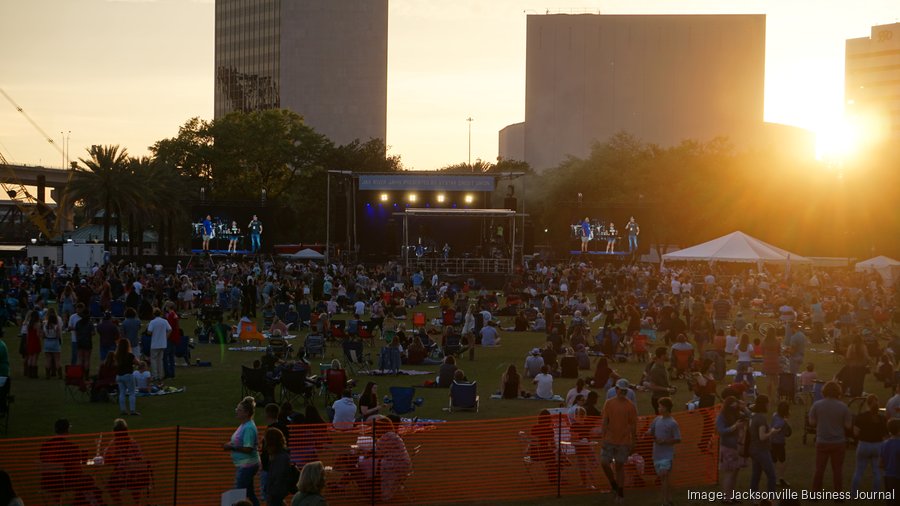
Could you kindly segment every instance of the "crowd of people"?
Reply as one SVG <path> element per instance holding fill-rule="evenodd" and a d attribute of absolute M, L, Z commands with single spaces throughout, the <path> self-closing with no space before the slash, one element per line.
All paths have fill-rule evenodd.
<path fill-rule="evenodd" d="M 704 441 L 719 433 L 722 491 L 732 491 L 740 469 L 750 463 L 753 489 L 766 474 L 766 491 L 784 485 L 785 438 L 790 436 L 789 402 L 782 401 L 781 377 L 798 378 L 797 392 L 820 393 L 805 422 L 816 432 L 816 469 L 813 488 L 820 490 L 827 462 L 832 461 L 834 491 L 843 491 L 841 469 L 847 430 L 859 441 L 853 491 L 858 490 L 863 468 L 872 467 L 877 482 L 884 462 L 884 485 L 898 476 L 891 435 L 896 436 L 894 418 L 900 418 L 900 397 L 895 393 L 881 415 L 879 397 L 868 395 L 866 416 L 835 421 L 845 400 L 861 396 L 866 376 L 872 372 L 887 388 L 897 389 L 895 354 L 900 346 L 894 327 L 896 292 L 875 274 L 816 270 L 796 271 L 787 276 L 751 270 L 692 269 L 634 265 L 595 267 L 581 263 L 525 265 L 498 294 L 479 286 L 475 280 L 448 282 L 435 273 L 407 272 L 396 262 L 372 267 L 291 262 L 274 259 L 202 260 L 167 271 L 161 267 L 123 263 L 95 266 L 87 272 L 20 263 L 4 272 L 0 319 L 18 326 L 25 378 L 36 378 L 42 352 L 46 377 L 62 377 L 62 341 L 68 332 L 73 345 L 71 359 L 89 377 L 95 335 L 100 361 L 114 370 L 122 415 L 136 415 L 135 392 L 165 386 L 181 336 L 180 318 L 214 306 L 226 327 L 242 318 L 262 319 L 264 329 L 282 332 L 308 317 L 313 331 L 328 334 L 337 313 L 349 314 L 346 340 L 359 336 L 355 327 L 377 329 L 405 364 L 440 364 L 436 387 L 467 379 L 455 359 L 482 347 L 499 346 L 505 333 L 531 331 L 546 334 L 544 343 L 528 352 L 520 372 L 513 363 L 504 369 L 497 392 L 504 398 L 556 399 L 554 380 L 576 378 L 576 386 L 560 399 L 569 416 L 573 433 L 591 440 L 585 420 L 600 417 L 601 463 L 619 501 L 624 495 L 623 466 L 637 437 L 631 418 L 638 416 L 638 396 L 649 396 L 649 406 L 658 417 L 649 429 L 664 502 L 671 501 L 667 477 L 680 434 L 671 417 L 676 380 L 683 378 L 695 396 L 692 407 L 724 406 L 716 419 L 704 420 Z M 283 501 L 282 457 L 259 459 L 255 445 L 258 439 L 248 398 L 235 410 L 242 425 L 226 446 L 236 466 L 236 487 L 248 489 L 248 499 L 256 505 L 253 480 L 262 461 L 265 499 L 275 505 Z M 357 400 L 349 388 L 332 406 L 334 428 L 351 426 L 355 421 L 384 421 L 385 406 L 378 400 L 377 385 L 370 381 Z M 819 382 L 807 349 L 810 343 L 827 343 L 845 362 L 831 382 Z M 425 301 L 440 307 L 440 325 L 429 323 L 412 332 L 404 326 L 411 312 Z M 269 428 L 262 439 L 278 455 L 300 451 L 288 447 L 287 414 L 278 416 L 285 429 Z M 614 368 L 621 360 L 647 363 L 640 377 L 624 378 Z M 0 357 L 1 392 L 9 392 L 11 382 Z M 150 336 L 149 354 L 137 353 L 144 333 Z M 285 361 L 260 364 L 276 374 Z M 726 383 L 726 370 L 736 368 L 735 381 Z M 531 436 L 538 442 L 543 436 L 539 427 Z M 510 319 L 510 327 L 499 325 L 501 316 Z M 396 469 L 403 470 L 402 449 Z M 399 446 L 389 437 L 384 446 Z M 758 335 L 760 321 L 769 323 Z"/>

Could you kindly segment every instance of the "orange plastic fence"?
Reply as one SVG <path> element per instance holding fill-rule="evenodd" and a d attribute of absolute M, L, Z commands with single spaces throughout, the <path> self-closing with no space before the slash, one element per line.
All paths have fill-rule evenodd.
<path fill-rule="evenodd" d="M 595 434 L 584 443 L 572 438 L 567 414 L 555 412 L 551 430 L 534 429 L 537 417 L 438 423 L 400 424 L 392 435 L 380 425 L 360 424 L 342 432 L 327 425 L 291 425 L 289 440 L 292 460 L 298 463 L 321 459 L 330 469 L 324 494 L 330 504 L 380 504 L 385 503 L 432 504 L 565 496 L 596 493 L 610 488 L 599 464 L 600 446 Z M 0 466 L 11 474 L 15 489 L 27 504 L 75 504 L 101 498 L 107 504 L 160 504 L 219 505 L 221 493 L 233 487 L 234 473 L 229 454 L 221 449 L 235 428 L 173 428 L 132 431 L 125 438 L 109 433 L 69 435 L 63 438 L 31 438 L 0 441 Z M 714 408 L 674 414 L 682 430 L 683 442 L 677 446 L 672 481 L 674 487 L 708 485 L 717 482 L 717 442 L 714 432 Z M 633 453 L 643 457 L 631 459 L 626 467 L 626 489 L 657 486 L 652 460 L 652 440 L 642 435 Z M 653 416 L 640 417 L 638 434 L 645 434 Z M 542 433 L 545 445 L 541 451 L 536 440 Z M 259 476 L 255 481 L 259 497 Z"/>

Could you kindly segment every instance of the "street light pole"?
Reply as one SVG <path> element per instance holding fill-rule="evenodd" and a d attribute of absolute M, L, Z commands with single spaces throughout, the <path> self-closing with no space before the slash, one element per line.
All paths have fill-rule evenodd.
<path fill-rule="evenodd" d="M 472 167 L 471 158 L 471 128 L 473 119 L 470 115 L 466 120 L 468 123 L 468 163 L 471 169 L 474 173 L 474 167 Z"/>

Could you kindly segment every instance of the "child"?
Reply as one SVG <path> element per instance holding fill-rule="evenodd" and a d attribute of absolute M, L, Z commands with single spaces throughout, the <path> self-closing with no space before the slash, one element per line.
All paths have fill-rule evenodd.
<path fill-rule="evenodd" d="M 770 439 L 770 451 L 776 471 L 776 476 L 779 477 L 778 484 L 783 487 L 790 487 L 790 484 L 783 478 L 784 474 L 786 455 L 785 449 L 786 445 L 785 438 L 791 436 L 792 430 L 788 422 L 790 405 L 788 401 L 783 400 L 778 403 L 776 414 L 774 414 L 770 425 L 772 429 L 782 429 L 773 433 Z"/>
<path fill-rule="evenodd" d="M 800 374 L 801 391 L 807 393 L 813 393 L 814 384 L 817 380 L 817 375 L 815 371 L 815 365 L 811 362 L 806 365 L 806 371 Z"/>
<path fill-rule="evenodd" d="M 671 415 L 673 404 L 671 398 L 665 397 L 658 401 L 659 415 L 652 422 L 647 434 L 653 438 L 653 456 L 654 466 L 661 483 L 662 504 L 671 504 L 671 495 L 669 477 L 672 470 L 674 454 L 674 445 L 681 442 L 681 435 L 679 425 Z"/>
<path fill-rule="evenodd" d="M 893 436 L 882 444 L 880 459 L 880 465 L 884 472 L 884 490 L 887 491 L 897 490 L 900 486 L 900 419 L 895 418 L 888 421 L 888 432 Z"/>

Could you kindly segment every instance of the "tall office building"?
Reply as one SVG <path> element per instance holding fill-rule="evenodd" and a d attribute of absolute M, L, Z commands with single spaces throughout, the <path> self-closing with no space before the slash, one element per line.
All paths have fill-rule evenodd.
<path fill-rule="evenodd" d="M 878 136 L 889 135 L 895 139 L 900 137 L 900 23 L 871 27 L 871 36 L 846 40 L 845 49 L 845 111 L 848 117 L 865 123 L 864 128 L 875 131 Z"/>
<path fill-rule="evenodd" d="M 219 118 L 234 110 L 248 111 L 284 107 L 302 115 L 308 124 L 338 144 L 386 136 L 388 0 L 216 0 L 215 45 L 215 117 Z"/>
<path fill-rule="evenodd" d="M 670 147 L 686 139 L 709 140 L 718 136 L 728 136 L 737 147 L 755 143 L 763 129 L 766 21 L 765 15 L 639 15 L 554 14 L 527 16 L 525 125 L 511 125 L 500 132 L 500 144 L 511 151 L 499 153 L 504 159 L 521 157 L 539 171 L 557 165 L 569 155 L 586 158 L 594 141 L 605 141 L 622 130 L 644 141 Z"/>

